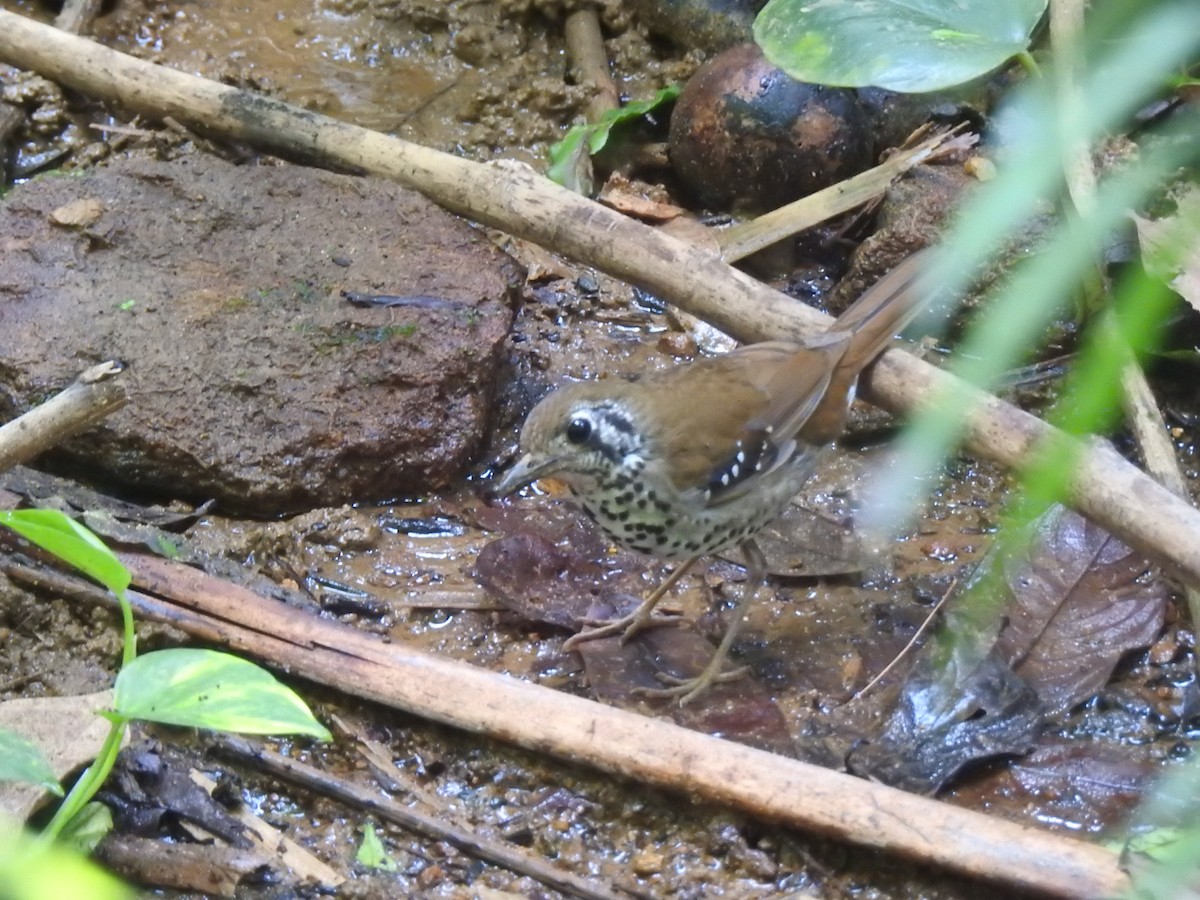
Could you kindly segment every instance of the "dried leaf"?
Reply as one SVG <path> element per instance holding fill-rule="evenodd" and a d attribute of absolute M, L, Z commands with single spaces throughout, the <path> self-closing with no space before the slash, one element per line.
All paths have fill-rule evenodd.
<path fill-rule="evenodd" d="M 1060 506 L 1047 513 L 1037 525 L 1036 538 L 1023 556 L 1009 561 L 1005 568 L 1007 588 L 1011 594 L 1007 618 L 996 645 L 997 652 L 1034 689 L 1050 714 L 1062 713 L 1096 693 L 1107 682 L 1120 657 L 1130 650 L 1151 644 L 1163 626 L 1168 587 L 1144 558 L 1082 516 Z"/>
<path fill-rule="evenodd" d="M 1095 525 L 1063 507 L 1053 507 L 1033 526 L 1031 541 L 1021 553 L 1001 562 L 1004 579 L 995 579 L 1001 590 L 985 606 L 951 607 L 935 640 L 923 649 L 901 691 L 899 703 L 878 740 L 854 754 L 853 769 L 908 789 L 937 789 L 967 762 L 997 755 L 1027 752 L 1047 713 L 1062 713 L 1101 689 L 1124 652 L 1151 643 L 1163 624 L 1167 588 L 1149 572 L 1149 563 Z M 967 593 L 983 585 L 996 560 L 984 562 Z"/>
<path fill-rule="evenodd" d="M 625 643 L 617 636 L 585 642 L 578 646 L 590 684 L 598 700 L 630 710 L 651 707 L 655 715 L 668 715 L 676 724 L 791 757 L 796 753 L 787 723 L 767 688 L 749 674 L 729 682 L 714 684 L 681 708 L 675 698 L 647 699 L 638 691 L 664 687 L 658 676 L 659 672 L 681 678 L 697 675 L 711 659 L 716 647 L 682 622 L 680 627 L 660 627 L 643 630 Z M 606 618 L 631 612 L 639 598 L 629 597 L 624 607 L 594 607 L 590 612 L 591 618 Z"/>
<path fill-rule="evenodd" d="M 478 522 L 491 530 L 512 532 L 486 545 L 475 562 L 477 581 L 502 604 L 525 619 L 578 631 L 588 622 L 619 616 L 635 608 L 646 586 L 646 558 L 627 552 L 610 553 L 596 528 L 569 504 L 540 501 L 533 507 L 494 507 L 475 511 Z M 651 703 L 656 714 L 671 716 L 678 724 L 779 753 L 795 755 L 786 721 L 765 687 L 750 677 L 712 686 L 682 709 L 674 699 L 650 700 L 637 694 L 639 688 L 661 688 L 658 672 L 686 678 L 701 672 L 716 646 L 686 627 L 646 629 L 623 644 L 619 637 L 595 639 L 578 646 L 591 687 L 599 699 L 620 707 L 645 709 Z"/>
<path fill-rule="evenodd" d="M 1012 671 L 992 654 L 976 667 L 967 683 L 962 684 L 953 704 L 947 705 L 942 673 L 932 670 L 929 654 L 925 654 L 903 687 L 898 705 L 880 738 L 851 752 L 847 762 L 849 770 L 913 792 L 935 792 L 967 764 L 994 756 L 1025 753 L 1032 747 L 1043 719 L 1035 695 Z"/>
<path fill-rule="evenodd" d="M 485 528 L 508 533 L 483 547 L 474 566 L 476 580 L 493 597 L 526 620 L 578 630 L 588 618 L 588 610 L 597 602 L 612 603 L 617 593 L 638 593 L 644 586 L 639 578 L 646 566 L 644 558 L 631 553 L 608 554 L 606 545 L 598 530 L 569 504 L 541 501 L 535 507 L 495 507 L 476 510 L 476 518 Z"/>

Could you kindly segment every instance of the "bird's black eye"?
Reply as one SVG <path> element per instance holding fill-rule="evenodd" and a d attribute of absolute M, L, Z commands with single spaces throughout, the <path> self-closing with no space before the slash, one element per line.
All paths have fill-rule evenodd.
<path fill-rule="evenodd" d="M 583 418 L 575 418 L 569 422 L 565 432 L 566 437 L 569 442 L 573 444 L 580 445 L 585 443 L 591 435 L 593 427 L 591 422 L 587 419 Z"/>

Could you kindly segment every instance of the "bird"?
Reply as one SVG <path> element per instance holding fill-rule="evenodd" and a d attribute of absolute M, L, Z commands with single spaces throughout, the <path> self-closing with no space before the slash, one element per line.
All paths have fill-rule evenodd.
<path fill-rule="evenodd" d="M 753 536 L 778 516 L 816 470 L 825 453 L 843 432 L 860 373 L 872 363 L 921 309 L 928 294 L 921 282 L 928 250 L 908 257 L 870 287 L 825 330 L 797 342 L 763 341 L 635 378 L 572 383 L 553 390 L 532 409 L 520 431 L 518 459 L 491 490 L 500 498 L 548 475 L 565 483 L 581 508 L 616 545 L 680 564 L 631 614 L 587 627 L 563 644 L 569 650 L 581 642 L 620 633 L 624 642 L 646 627 L 672 620 L 653 613 L 660 599 L 697 560 L 738 547 L 747 563 L 746 585 L 715 654 L 699 675 L 681 680 L 659 674 L 668 687 L 642 692 L 688 703 L 715 683 L 738 677 L 746 670 L 721 671 L 750 604 L 766 581 L 767 564 Z"/>

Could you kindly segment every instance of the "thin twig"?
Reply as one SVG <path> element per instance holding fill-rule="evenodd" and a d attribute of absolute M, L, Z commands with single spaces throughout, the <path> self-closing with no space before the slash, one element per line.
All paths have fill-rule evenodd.
<path fill-rule="evenodd" d="M 606 111 L 620 107 L 619 91 L 611 75 L 597 10 L 589 3 L 567 15 L 564 26 L 564 33 L 573 76 L 576 83 L 591 88 L 593 93 L 585 109 L 585 117 L 590 122 L 594 122 Z"/>
<path fill-rule="evenodd" d="M 935 618 L 944 606 L 957 585 L 959 580 L 955 579 L 946 591 L 927 615 L 917 630 L 903 648 L 886 666 L 852 697 L 850 702 L 859 700 L 888 674 L 913 647 L 929 627 Z"/>
<path fill-rule="evenodd" d="M 895 153 L 884 162 L 866 171 L 753 219 L 715 233 L 724 262 L 733 263 L 790 236 L 801 232 L 881 196 L 896 179 L 919 164 L 930 161 L 949 148 L 971 147 L 979 139 L 974 134 L 957 134 L 953 129 L 928 138 L 913 148 Z"/>

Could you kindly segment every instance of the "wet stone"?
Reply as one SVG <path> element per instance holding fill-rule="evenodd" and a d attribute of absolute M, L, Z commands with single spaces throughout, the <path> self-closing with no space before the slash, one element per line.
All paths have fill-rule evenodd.
<path fill-rule="evenodd" d="M 414 193 L 382 180 L 344 176 L 293 166 L 237 166 L 193 155 L 173 162 L 128 160 L 75 177 L 47 177 L 16 187 L 0 203 L 0 422 L 22 412 L 68 384 L 84 368 L 111 357 L 127 362 L 128 405 L 42 462 L 170 498 L 215 499 L 226 512 L 265 514 L 429 492 L 460 476 L 482 439 L 519 277 L 518 266 L 477 231 Z M 92 201 L 100 215 L 77 226 L 56 224 L 55 211 L 80 200 Z M 352 305 L 342 294 L 387 297 L 384 305 Z"/>

